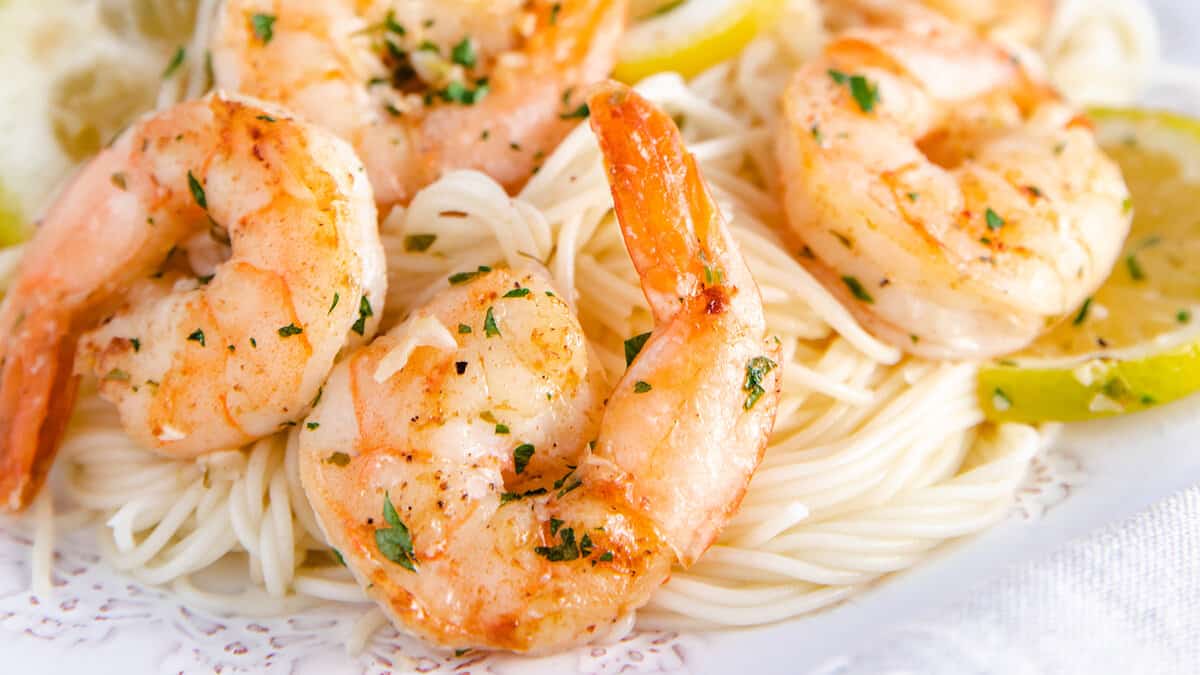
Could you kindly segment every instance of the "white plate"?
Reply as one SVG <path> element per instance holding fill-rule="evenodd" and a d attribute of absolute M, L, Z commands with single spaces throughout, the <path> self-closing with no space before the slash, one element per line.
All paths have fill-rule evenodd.
<path fill-rule="evenodd" d="M 1042 465 L 1009 519 L 981 535 L 946 547 L 915 569 L 891 578 L 840 606 L 817 615 L 761 629 L 693 636 L 643 634 L 606 647 L 594 647 L 536 662 L 501 655 L 451 657 L 383 631 L 356 660 L 345 656 L 342 636 L 356 616 L 344 610 L 318 608 L 287 619 L 217 618 L 190 610 L 166 594 L 131 583 L 100 564 L 85 536 L 69 538 L 55 558 L 56 592 L 50 600 L 34 598 L 28 591 L 30 542 L 16 522 L 0 518 L 0 673 L 270 672 L 335 674 L 364 672 L 631 673 L 807 673 L 854 653 L 864 639 L 919 613 L 958 601 L 1011 564 L 1038 557 L 1097 527 L 1128 516 L 1200 479 L 1200 399 L 1195 398 L 1132 417 L 1074 426 L 1059 440 L 1057 453 Z M 1194 0 L 1161 0 L 1168 43 L 1200 19 Z M 1166 89 L 1149 92 L 1147 102 L 1200 114 L 1200 100 Z M 1173 57 L 1200 63 L 1200 46 L 1181 41 Z"/>

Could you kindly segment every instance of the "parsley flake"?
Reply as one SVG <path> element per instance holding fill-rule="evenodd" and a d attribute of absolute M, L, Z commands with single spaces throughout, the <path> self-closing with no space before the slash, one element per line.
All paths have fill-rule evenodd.
<path fill-rule="evenodd" d="M 1005 225 L 1006 221 L 1001 217 L 992 209 L 989 207 L 985 213 L 985 217 L 986 225 L 989 230 L 997 230 L 1001 228 Z"/>
<path fill-rule="evenodd" d="M 489 306 L 486 312 L 484 324 L 485 335 L 490 338 L 501 334 L 496 323 L 493 311 L 493 307 Z"/>
<path fill-rule="evenodd" d="M 164 79 L 169 78 L 182 64 L 185 58 L 186 52 L 185 48 L 183 46 L 179 46 L 166 67 L 162 75 Z"/>
<path fill-rule="evenodd" d="M 644 393 L 648 392 L 652 390 L 652 386 L 650 383 L 640 380 L 634 384 L 633 391 L 636 393 Z"/>
<path fill-rule="evenodd" d="M 531 294 L 529 288 L 517 288 L 509 291 L 501 297 L 508 298 L 516 298 L 525 297 Z"/>
<path fill-rule="evenodd" d="M 451 61 L 467 68 L 471 68 L 475 66 L 477 62 L 477 55 L 473 43 L 469 37 L 464 37 L 462 41 L 453 46 L 451 53 Z"/>
<path fill-rule="evenodd" d="M 767 391 L 762 385 L 765 378 L 778 364 L 763 355 L 750 360 L 746 367 L 746 377 L 742 389 L 748 393 L 743 406 L 745 410 L 750 410 Z"/>
<path fill-rule="evenodd" d="M 1085 300 L 1073 320 L 1073 325 L 1078 326 L 1084 323 L 1088 316 L 1093 300 L 1094 299 L 1090 297 Z"/>
<path fill-rule="evenodd" d="M 404 241 L 404 247 L 407 252 L 426 252 L 433 244 L 437 238 L 437 234 L 419 234 L 407 236 Z"/>
<path fill-rule="evenodd" d="M 365 334 L 365 323 L 368 318 L 374 315 L 369 300 L 364 294 L 360 300 L 359 317 L 352 326 L 351 330 L 361 336 Z"/>
<path fill-rule="evenodd" d="M 869 293 L 857 278 L 852 276 L 843 276 L 842 280 L 857 300 L 870 304 L 874 303 L 873 297 Z"/>
<path fill-rule="evenodd" d="M 258 13 L 251 16 L 251 23 L 252 29 L 255 35 L 264 45 L 270 43 L 273 38 L 273 26 L 277 19 L 276 15 Z"/>
<path fill-rule="evenodd" d="M 650 331 L 642 334 L 632 337 L 624 341 L 624 351 L 627 368 L 631 364 L 640 353 L 651 335 Z"/>
<path fill-rule="evenodd" d="M 523 473 L 535 452 L 535 447 L 530 444 L 526 443 L 518 446 L 513 450 L 514 464 L 514 470 L 517 475 Z M 507 433 L 507 427 L 504 427 L 505 433 Z M 498 427 L 504 425 L 497 425 Z"/>
<path fill-rule="evenodd" d="M 204 333 L 202 329 L 197 329 L 188 335 L 186 339 L 189 341 L 194 341 L 199 342 L 202 347 L 206 346 L 205 337 Z"/>
<path fill-rule="evenodd" d="M 399 517 L 386 492 L 383 508 L 384 520 L 392 527 L 375 531 L 375 540 L 380 553 L 389 560 L 415 573 L 415 556 L 410 531 Z"/>
<path fill-rule="evenodd" d="M 297 326 L 293 323 L 289 323 L 289 324 L 278 329 L 278 334 L 282 337 L 287 337 L 303 333 L 303 329 Z"/>
<path fill-rule="evenodd" d="M 187 175 L 188 185 L 196 203 L 203 209 L 207 210 L 207 202 L 205 190 L 199 181 L 195 177 L 189 169 Z"/>

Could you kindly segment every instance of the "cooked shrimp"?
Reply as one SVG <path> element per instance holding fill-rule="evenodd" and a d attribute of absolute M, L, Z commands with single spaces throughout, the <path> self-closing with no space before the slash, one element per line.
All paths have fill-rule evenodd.
<path fill-rule="evenodd" d="M 972 28 L 983 36 L 1033 46 L 1038 44 L 1048 29 L 1054 14 L 1055 0 L 822 0 L 827 27 L 836 32 L 859 26 L 883 26 L 900 27 L 932 10 L 953 21 Z"/>
<path fill-rule="evenodd" d="M 582 87 L 605 77 L 615 64 L 617 42 L 624 25 L 627 0 L 501 0 L 322 2 L 288 3 L 277 0 L 228 0 L 211 43 L 217 86 L 280 102 L 351 141 L 365 161 L 380 207 L 405 202 L 448 169 L 467 168 L 483 171 L 511 190 L 519 188 L 581 115 Z"/>
<path fill-rule="evenodd" d="M 239 445 L 304 417 L 338 353 L 356 333 L 368 338 L 374 330 L 386 284 L 373 200 L 365 171 L 349 146 L 327 132 L 293 120 L 279 110 L 247 100 L 215 95 L 180 105 L 138 123 L 84 169 L 49 212 L 28 248 L 0 311 L 0 506 L 16 511 L 28 504 L 45 477 L 71 408 L 80 373 L 98 376 L 100 395 L 117 405 L 125 430 L 143 446 L 177 457 Z"/>
<path fill-rule="evenodd" d="M 1089 121 L 997 47 L 943 21 L 929 21 L 909 30 L 863 29 L 846 33 L 828 46 L 823 57 L 801 68 L 783 95 L 784 127 L 778 145 L 788 216 L 814 271 L 879 335 L 912 352 L 936 358 L 979 358 L 1018 350 L 1092 293 L 1109 274 L 1130 227 L 1129 194 L 1118 167 L 1101 152 Z"/>
<path fill-rule="evenodd" d="M 445 290 L 408 322 L 340 363 L 304 427 L 298 430 L 302 482 L 330 544 L 337 548 L 359 581 L 400 627 L 441 645 L 544 652 L 587 642 L 646 602 L 676 562 L 691 564 L 705 551 L 737 507 L 763 451 L 778 403 L 779 343 L 765 338 L 765 320 L 760 295 L 671 119 L 635 93 L 612 84 L 591 97 L 591 122 L 606 158 L 618 220 L 656 321 L 653 333 L 615 388 L 606 387 L 577 320 L 540 272 L 483 268 Z M 398 349 L 405 363 L 391 363 Z"/>

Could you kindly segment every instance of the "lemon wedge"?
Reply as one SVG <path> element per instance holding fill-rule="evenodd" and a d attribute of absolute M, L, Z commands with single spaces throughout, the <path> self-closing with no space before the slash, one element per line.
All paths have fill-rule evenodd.
<path fill-rule="evenodd" d="M 983 410 L 991 420 L 1031 422 L 1084 420 L 1133 412 L 1184 397 L 1200 389 L 1200 217 L 1195 214 L 1195 199 L 1200 193 L 1200 121 L 1162 112 L 1105 109 L 1092 112 L 1104 150 L 1120 164 L 1131 192 L 1134 224 L 1119 262 L 1105 285 L 1074 314 L 1019 354 L 983 366 L 978 379 L 978 396 Z"/>
<path fill-rule="evenodd" d="M 634 83 L 654 73 L 672 71 L 691 77 L 720 62 L 736 56 L 766 26 L 779 16 L 784 6 L 784 0 L 685 0 L 681 2 L 640 2 L 634 9 L 645 13 L 625 33 L 614 74 L 617 79 L 629 83 Z"/>

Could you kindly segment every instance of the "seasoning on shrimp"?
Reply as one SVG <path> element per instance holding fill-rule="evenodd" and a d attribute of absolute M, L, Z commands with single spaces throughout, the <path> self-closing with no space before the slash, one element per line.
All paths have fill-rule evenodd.
<path fill-rule="evenodd" d="M 286 11 L 270 13 L 280 3 L 267 0 L 228 0 L 223 5 L 211 45 L 216 86 L 279 102 L 351 141 L 364 160 L 380 206 L 406 203 L 420 189 L 451 169 L 482 170 L 512 191 L 521 187 L 541 161 L 532 154 L 551 150 L 587 112 L 586 106 L 563 95 L 603 79 L 615 65 L 617 43 L 624 26 L 628 0 L 584 0 L 556 4 L 543 0 L 416 0 L 400 3 L 377 0 L 286 3 Z M 251 18 L 270 15 L 270 22 Z"/>
<path fill-rule="evenodd" d="M 292 120 L 284 113 L 247 100 L 216 95 L 178 105 L 141 121 L 87 165 L 53 206 L 28 248 L 0 311 L 0 510 L 19 510 L 28 504 L 42 483 L 67 422 L 81 373 L 99 377 L 99 395 L 117 405 L 125 431 L 141 446 L 182 458 L 237 446 L 291 424 L 304 415 L 339 351 L 350 342 L 354 307 L 329 307 L 329 291 L 382 299 L 386 282 L 374 204 L 365 171 L 349 146 L 326 131 Z M 192 254 L 211 261 L 206 269 L 191 269 Z M 369 337 L 376 326 L 360 316 L 362 336 Z M 281 338 L 258 345 L 254 336 L 273 332 Z M 236 349 L 247 340 L 253 349 Z"/>
<path fill-rule="evenodd" d="M 325 397 L 308 418 L 320 427 L 298 437 L 301 483 L 325 532 L 359 582 L 399 627 L 431 641 L 453 648 L 481 647 L 543 654 L 590 641 L 647 601 L 677 562 L 690 566 L 706 550 L 736 509 L 762 454 L 779 403 L 779 341 L 768 339 L 761 296 L 671 118 L 628 89 L 611 84 L 590 98 L 591 122 L 604 153 L 618 220 L 655 320 L 655 330 L 627 348 L 631 363 L 621 381 L 610 387 L 577 319 L 540 268 L 498 269 L 449 285 L 396 330 L 348 356 L 331 374 Z M 403 520 L 405 537 L 384 549 L 376 544 L 379 529 L 364 522 L 389 507 Z M 407 347 L 407 361 L 383 379 L 376 379 L 381 362 Z M 485 313 L 498 332 L 445 329 L 477 322 Z M 341 452 L 350 457 L 345 466 L 330 465 L 327 458 Z M 518 300 L 496 301 L 513 289 L 528 289 Z M 471 365 L 462 376 L 454 371 L 460 361 Z"/>
<path fill-rule="evenodd" d="M 1114 266 L 1132 219 L 1123 205 L 1129 194 L 1118 167 L 1103 154 L 1085 118 L 998 46 L 930 13 L 900 28 L 859 28 L 844 33 L 795 74 L 782 99 L 785 127 L 778 136 L 777 150 L 789 224 L 802 241 L 804 263 L 877 335 L 910 352 L 933 358 L 983 358 L 1021 349 L 1051 324 L 1068 315 L 1102 283 Z M 854 76 L 862 78 L 870 107 L 851 90 Z"/>

